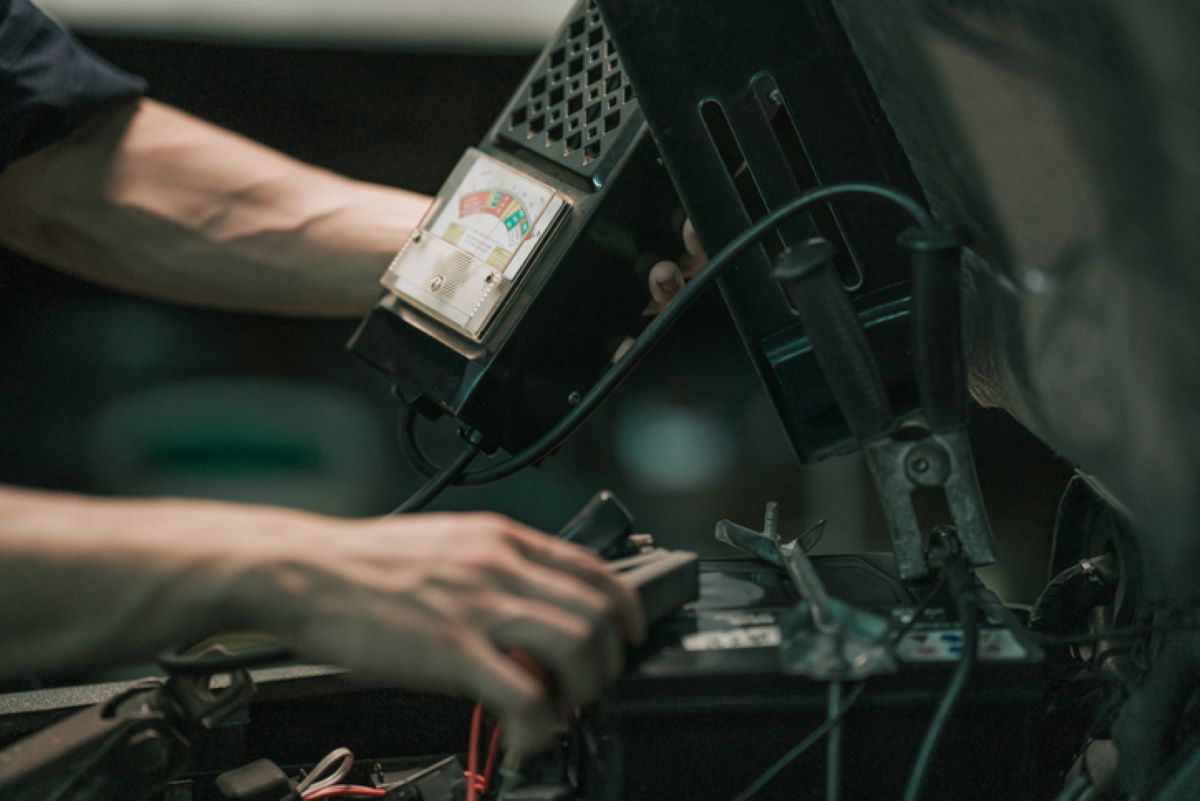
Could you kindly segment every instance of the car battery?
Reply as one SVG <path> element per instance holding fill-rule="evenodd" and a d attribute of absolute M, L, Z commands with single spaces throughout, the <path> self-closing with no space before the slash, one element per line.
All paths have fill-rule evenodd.
<path fill-rule="evenodd" d="M 831 685 L 781 671 L 779 653 L 781 617 L 797 603 L 797 593 L 785 573 L 758 561 L 708 561 L 701 566 L 701 599 L 656 628 L 624 677 L 580 726 L 575 759 L 576 778 L 588 799 L 732 799 L 827 718 Z M 1041 651 L 994 594 L 982 589 L 978 661 L 936 753 L 922 798 L 962 800 L 964 783 L 972 788 L 971 800 L 1027 798 L 1032 716 L 1040 696 Z M 899 671 L 869 678 L 840 726 L 841 798 L 892 801 L 902 796 L 918 749 L 962 651 L 962 635 L 956 612 L 936 596 L 896 644 Z M 890 553 L 816 556 L 813 561 L 830 594 L 860 608 L 906 623 L 932 586 L 900 583 Z M 827 739 L 798 757 L 755 796 L 762 798 L 826 798 Z M 839 691 L 848 700 L 857 684 L 847 682 Z"/>

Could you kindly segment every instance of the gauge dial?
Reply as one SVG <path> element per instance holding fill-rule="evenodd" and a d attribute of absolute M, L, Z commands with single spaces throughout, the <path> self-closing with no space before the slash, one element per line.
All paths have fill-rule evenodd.
<path fill-rule="evenodd" d="M 382 280 L 384 285 L 404 300 L 479 341 L 528 266 L 534 262 L 569 208 L 566 198 L 555 189 L 498 160 L 473 149 L 466 154 L 440 192 L 431 215 L 415 233 Z"/>
<path fill-rule="evenodd" d="M 533 225 L 556 196 L 554 190 L 492 159 L 480 158 L 472 164 L 454 194 L 444 205 L 430 227 L 431 232 L 476 258 L 503 272 L 509 267 L 518 251 L 524 246 L 532 250 L 537 234 Z"/>

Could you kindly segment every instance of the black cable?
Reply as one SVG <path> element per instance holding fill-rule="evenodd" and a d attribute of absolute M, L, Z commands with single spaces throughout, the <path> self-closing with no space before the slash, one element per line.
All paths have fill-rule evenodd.
<path fill-rule="evenodd" d="M 910 619 L 892 632 L 892 643 L 898 643 L 903 637 L 917 622 L 945 585 L 946 581 L 943 573 L 939 578 L 932 589 L 918 604 L 912 611 Z"/>
<path fill-rule="evenodd" d="M 826 788 L 825 801 L 841 801 L 841 738 L 842 732 L 840 726 L 835 726 L 829 731 L 826 758 Z M 829 717 L 834 718 L 839 717 L 842 699 L 842 682 L 834 681 L 829 684 Z"/>
<path fill-rule="evenodd" d="M 419 511 L 459 478 L 472 461 L 479 455 L 481 447 L 480 438 L 474 437 L 465 450 L 452 462 L 431 478 L 398 507 L 394 510 L 393 514 L 405 514 Z"/>
<path fill-rule="evenodd" d="M 578 405 L 550 430 L 529 446 L 500 463 L 466 473 L 454 483 L 459 486 L 478 486 L 503 479 L 539 461 L 561 444 L 620 383 L 705 289 L 738 257 L 789 218 L 805 211 L 814 205 L 848 195 L 868 195 L 893 203 L 910 215 L 919 226 L 926 228 L 934 226 L 933 218 L 916 200 L 892 188 L 870 183 L 856 182 L 821 187 L 802 194 L 752 225 L 718 252 L 684 287 L 663 312 L 656 316 L 619 361 L 604 374 Z"/>
<path fill-rule="evenodd" d="M 425 479 L 432 479 L 439 471 L 438 466 L 429 459 L 421 446 L 416 433 L 416 427 L 420 416 L 417 410 L 416 404 L 406 404 L 399 421 L 397 436 L 402 449 L 410 463 Z"/>
<path fill-rule="evenodd" d="M 174 674 L 220 674 L 242 669 L 258 668 L 293 660 L 294 656 L 291 651 L 281 645 L 264 645 L 233 652 L 212 651 L 192 656 L 186 654 L 198 643 L 194 643 L 181 647 L 173 647 L 160 652 L 157 657 L 157 663 L 164 671 Z"/>
<path fill-rule="evenodd" d="M 920 794 L 934 755 L 951 717 L 971 676 L 976 661 L 978 642 L 978 609 L 974 593 L 968 590 L 959 595 L 958 601 L 960 620 L 964 635 L 963 650 L 946 691 L 934 714 L 918 753 L 904 797 L 904 801 L 918 801 Z"/>
<path fill-rule="evenodd" d="M 862 693 L 866 685 L 865 681 L 860 683 L 848 693 L 838 714 L 829 718 L 763 772 L 757 779 L 735 798 L 735 801 L 747 801 L 759 792 L 785 768 L 812 747 L 842 722 Z"/>

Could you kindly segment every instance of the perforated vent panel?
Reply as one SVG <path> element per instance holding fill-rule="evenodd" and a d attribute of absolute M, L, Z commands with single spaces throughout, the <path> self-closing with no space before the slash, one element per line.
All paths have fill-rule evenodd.
<path fill-rule="evenodd" d="M 593 0 L 589 0 L 562 30 L 560 38 L 546 51 L 505 115 L 499 131 L 503 138 L 561 164 L 588 178 L 594 173 L 608 146 L 628 121 L 636 106 L 636 99 Z"/>

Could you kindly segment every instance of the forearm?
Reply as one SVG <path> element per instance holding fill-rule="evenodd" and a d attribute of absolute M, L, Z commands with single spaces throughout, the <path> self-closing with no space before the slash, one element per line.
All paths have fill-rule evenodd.
<path fill-rule="evenodd" d="M 164 646 L 232 628 L 253 626 L 258 620 L 243 599 L 251 594 L 246 585 L 254 580 L 259 548 L 247 540 L 247 529 L 253 524 L 261 548 L 270 548 L 273 532 L 299 534 L 312 518 L 301 513 L 207 502 L 107 500 L 0 487 L 0 678 L 68 668 L 81 669 L 149 659 Z"/>
<path fill-rule="evenodd" d="M 621 671 L 624 638 L 642 639 L 645 626 L 635 592 L 589 552 L 493 514 L 409 515 L 371 521 L 343 520 L 283 509 L 211 502 L 103 500 L 0 488 L 0 679 L 60 669 L 80 669 L 147 659 L 164 646 L 235 628 L 253 628 L 275 634 L 302 659 L 343 665 L 367 679 L 481 699 L 500 716 L 512 753 L 527 754 L 546 738 L 562 710 L 587 704 Z M 510 649 L 530 655 L 551 674 L 547 684 L 536 679 L 506 652 Z"/>
<path fill-rule="evenodd" d="M 351 316 L 363 313 L 379 293 L 378 278 L 425 211 L 428 197 L 351 180 L 304 164 L 248 140 L 149 100 L 136 105 L 104 114 L 59 143 L 19 161 L 0 174 L 0 241 L 36 259 L 98 283 L 183 303 L 272 313 Z"/>

